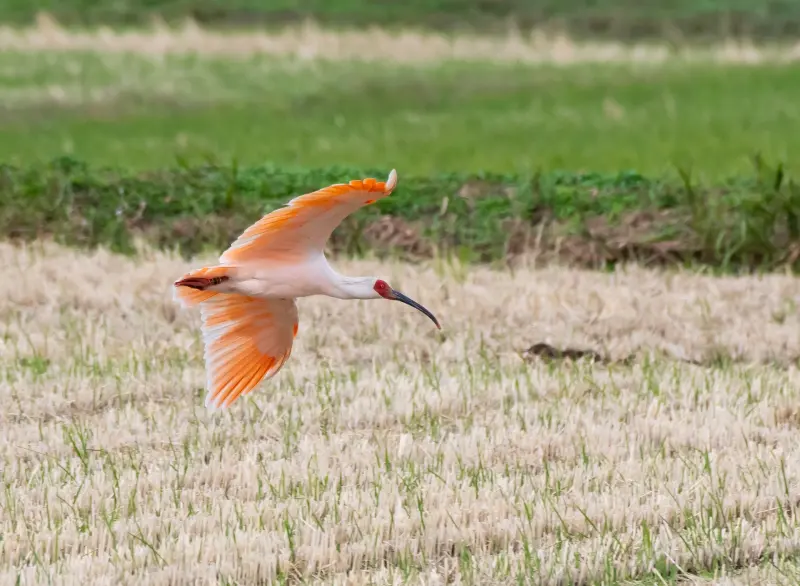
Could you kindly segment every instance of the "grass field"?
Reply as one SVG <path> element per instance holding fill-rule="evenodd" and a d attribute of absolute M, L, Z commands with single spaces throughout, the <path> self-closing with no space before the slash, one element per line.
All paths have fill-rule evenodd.
<path fill-rule="evenodd" d="M 726 64 L 707 59 L 678 59 L 653 49 L 639 55 L 613 46 L 604 65 L 579 61 L 591 58 L 591 47 L 573 47 L 573 64 L 556 63 L 560 50 L 543 51 L 523 45 L 506 46 L 505 64 L 490 57 L 497 43 L 449 53 L 467 59 L 449 60 L 446 45 L 429 42 L 404 64 L 378 60 L 354 61 L 351 57 L 375 45 L 377 55 L 402 54 L 414 41 L 376 35 L 371 43 L 359 37 L 337 44 L 324 35 L 309 51 L 317 58 L 301 59 L 302 45 L 289 37 L 289 55 L 277 56 L 276 40 L 266 54 L 232 56 L 115 52 L 25 50 L 24 42 L 0 55 L 0 160 L 18 163 L 45 160 L 64 152 L 95 163 L 147 169 L 173 164 L 177 156 L 194 163 L 210 158 L 226 163 L 259 164 L 264 162 L 309 166 L 396 167 L 400 173 L 549 170 L 560 169 L 614 172 L 629 169 L 656 175 L 673 172 L 676 165 L 691 166 L 701 174 L 718 178 L 751 170 L 750 156 L 759 151 L 769 160 L 791 162 L 800 152 L 800 74 L 793 62 L 733 63 L 759 57 L 759 53 L 733 52 Z M 561 48 L 562 61 L 570 62 L 570 45 Z M 514 54 L 529 62 L 515 65 Z M 424 47 L 432 51 L 426 63 Z M 97 50 L 105 45 L 95 38 Z"/>
<path fill-rule="evenodd" d="M 205 158 L 251 164 L 391 166 L 415 174 L 448 171 L 506 171 L 568 169 L 612 172 L 627 169 L 652 174 L 672 172 L 676 164 L 692 165 L 709 176 L 720 177 L 752 169 L 749 157 L 760 150 L 769 159 L 791 161 L 800 151 L 800 103 L 793 97 L 800 92 L 800 74 L 795 66 L 670 68 L 666 69 L 580 66 L 565 68 L 448 64 L 424 69 L 363 65 L 288 66 L 268 61 L 222 62 L 170 59 L 163 65 L 136 58 L 58 57 L 47 59 L 4 56 L 11 71 L 4 92 L 9 106 L 0 117 L 0 159 L 16 162 L 44 160 L 62 152 L 104 164 L 144 169 L 173 164 L 177 155 L 195 163 Z"/>
<path fill-rule="evenodd" d="M 583 584 L 631 579 L 640 584 L 673 583 L 681 572 L 703 579 L 721 575 L 789 584 L 800 578 L 794 562 L 800 543 L 797 509 L 798 341 L 800 284 L 788 276 L 714 279 L 686 273 L 665 274 L 630 268 L 607 274 L 558 269 L 501 272 L 443 264 L 407 265 L 369 261 L 337 263 L 348 274 L 379 274 L 430 308 L 443 320 L 441 333 L 415 312 L 387 303 L 307 299 L 300 302 L 300 331 L 292 358 L 280 375 L 229 410 L 211 417 L 202 406 L 204 379 L 198 314 L 178 311 L 170 298 L 170 283 L 191 265 L 147 250 L 134 260 L 99 252 L 90 255 L 39 244 L 25 249 L 0 246 L 6 278 L 0 284 L 0 361 L 2 514 L 0 518 L 0 582 L 72 584 L 246 584 L 308 580 L 335 583 Z M 599 351 L 610 363 L 542 361 L 523 352 L 538 342 Z"/>
<path fill-rule="evenodd" d="M 378 274 L 434 311 L 444 331 L 398 304 L 302 299 L 299 333 L 292 357 L 281 374 L 227 411 L 212 416 L 202 407 L 205 383 L 198 313 L 178 311 L 169 285 L 187 270 L 220 253 L 190 261 L 145 247 L 130 256 L 55 246 L 43 239 L 20 246 L 0 242 L 0 483 L 0 584 L 619 584 L 799 584 L 800 282 L 790 274 L 712 277 L 676 268 L 653 270 L 630 266 L 601 273 L 535 263 L 523 253 L 504 271 L 434 256 L 413 265 L 390 259 L 335 260 L 344 274 Z M 444 240 L 506 246 L 502 210 L 535 234 L 542 211 L 566 213 L 563 224 L 623 216 L 622 232 L 594 224 L 601 244 L 654 234 L 709 259 L 796 263 L 800 187 L 748 184 L 754 153 L 792 168 L 800 151 L 800 51 L 721 47 L 676 56 L 662 49 L 460 38 L 456 43 L 414 34 L 293 32 L 280 36 L 215 36 L 207 32 L 97 35 L 39 29 L 0 33 L 0 161 L 26 167 L 0 170 L 0 225 L 6 237 L 72 235 L 74 243 L 121 242 L 138 233 L 170 249 L 182 239 L 198 249 L 258 215 L 284 189 L 351 168 L 397 169 L 401 185 L 392 201 Z M 556 183 L 516 194 L 510 184 L 480 179 L 479 171 L 553 171 L 615 173 L 630 169 L 649 175 L 637 185 L 599 175 L 577 186 Z M 53 171 L 32 178 L 31 165 L 65 154 L 98 166 L 119 166 L 122 179 Z M 191 166 L 206 160 L 268 167 L 240 170 L 241 189 L 215 189 L 240 169 L 167 171 L 179 162 Z M 677 163 L 711 182 L 698 192 L 659 182 Z M 559 350 L 597 352 L 599 360 L 546 358 Z M 649 220 L 637 201 L 664 204 Z M 470 185 L 459 185 L 450 170 L 476 175 Z M 353 222 L 343 239 L 360 232 Z"/>

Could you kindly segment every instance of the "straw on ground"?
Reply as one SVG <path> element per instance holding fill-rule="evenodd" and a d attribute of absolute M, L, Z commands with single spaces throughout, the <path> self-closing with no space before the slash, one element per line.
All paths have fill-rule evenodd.
<path fill-rule="evenodd" d="M 238 408 L 211 417 L 201 405 L 204 375 L 197 316 L 177 310 L 169 291 L 175 275 L 196 264 L 147 250 L 133 260 L 36 244 L 24 249 L 1 245 L 0 318 L 0 435 L 0 507 L 0 583 L 40 583 L 49 575 L 55 584 L 227 584 L 302 577 L 334 583 L 558 583 L 633 577 L 677 567 L 689 572 L 755 567 L 743 576 L 766 575 L 779 584 L 795 566 L 781 556 L 795 556 L 800 547 L 797 501 L 800 461 L 797 369 L 800 284 L 791 277 L 719 278 L 631 269 L 605 274 L 553 268 L 499 272 L 444 263 L 416 266 L 366 261 L 336 263 L 351 274 L 381 274 L 413 296 L 422 295 L 446 325 L 444 332 L 419 327 L 418 316 L 389 304 L 310 298 L 300 303 L 301 327 L 291 363 L 271 382 L 238 403 Z M 520 351 L 542 340 L 557 346 L 591 347 L 617 358 L 635 353 L 631 365 L 553 364 L 523 361 Z"/>

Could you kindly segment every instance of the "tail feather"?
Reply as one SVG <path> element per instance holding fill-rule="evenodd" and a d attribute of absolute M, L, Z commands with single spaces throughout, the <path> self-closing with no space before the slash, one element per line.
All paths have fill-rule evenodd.
<path fill-rule="evenodd" d="M 230 278 L 230 268 L 223 266 L 214 266 L 196 269 L 186 274 L 174 283 L 173 297 L 176 301 L 186 308 L 198 305 L 222 293 L 222 291 L 212 289 Z"/>

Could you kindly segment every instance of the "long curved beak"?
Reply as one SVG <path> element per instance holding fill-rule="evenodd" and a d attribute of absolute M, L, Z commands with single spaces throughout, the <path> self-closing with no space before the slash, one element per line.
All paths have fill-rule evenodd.
<path fill-rule="evenodd" d="M 391 290 L 392 296 L 392 300 L 396 300 L 406 304 L 420 311 L 433 321 L 437 328 L 441 330 L 441 327 L 437 319 L 430 311 L 420 304 L 400 292 L 393 289 Z"/>

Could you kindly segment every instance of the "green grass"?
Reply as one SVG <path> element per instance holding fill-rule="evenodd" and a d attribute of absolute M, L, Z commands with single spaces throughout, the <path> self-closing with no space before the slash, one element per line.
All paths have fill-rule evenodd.
<path fill-rule="evenodd" d="M 757 173 L 716 184 L 697 183 L 687 174 L 681 182 L 650 179 L 634 174 L 550 174 L 525 175 L 471 174 L 402 175 L 393 195 L 346 218 L 329 243 L 332 251 L 358 255 L 368 250 L 423 257 L 441 253 L 458 255 L 465 261 L 503 261 L 530 250 L 579 265 L 598 267 L 632 259 L 647 264 L 698 264 L 726 271 L 768 269 L 800 265 L 800 185 L 785 176 L 783 169 L 757 161 Z M 367 176 L 385 179 L 388 169 L 373 168 L 198 167 L 134 174 L 119 170 L 99 169 L 66 158 L 42 167 L 0 169 L 0 231 L 8 237 L 30 241 L 45 234 L 61 242 L 81 246 L 109 245 L 113 250 L 132 252 L 136 236 L 160 247 L 179 248 L 186 254 L 223 249 L 261 215 L 285 204 L 290 198 L 328 185 Z"/>
<path fill-rule="evenodd" d="M 800 8 L 793 0 L 673 0 L 669 3 L 656 0 L 605 0 L 601 3 L 588 0 L 507 0 L 503 2 L 487 2 L 479 0 L 409 0 L 402 2 L 361 0 L 176 0 L 1 0 L 0 19 L 10 22 L 29 24 L 39 10 L 48 11 L 64 22 L 73 25 L 113 24 L 122 25 L 145 25 L 151 15 L 158 14 L 172 22 L 188 16 L 212 25 L 259 24 L 274 26 L 309 18 L 333 25 L 417 26 L 436 29 L 473 28 L 484 30 L 505 29 L 511 20 L 523 27 L 558 24 L 581 36 L 641 39 L 664 35 L 704 38 L 743 34 L 765 38 L 794 37 L 800 28 Z"/>
<path fill-rule="evenodd" d="M 6 53 L 0 56 L 0 85 L 5 107 L 0 113 L 0 160 L 25 165 L 65 154 L 98 164 L 136 169 L 161 168 L 179 158 L 194 163 L 210 160 L 225 163 L 321 166 L 396 167 L 401 175 L 480 171 L 521 172 L 564 170 L 614 173 L 628 168 L 654 177 L 673 172 L 676 165 L 691 167 L 703 177 L 720 178 L 751 170 L 750 156 L 759 151 L 769 160 L 795 160 L 800 152 L 800 71 L 792 66 L 717 66 L 707 65 L 542 67 L 461 63 L 424 67 L 339 63 L 307 65 L 256 58 L 245 60 L 214 60 L 172 56 L 163 61 L 119 55 L 23 55 Z"/>

